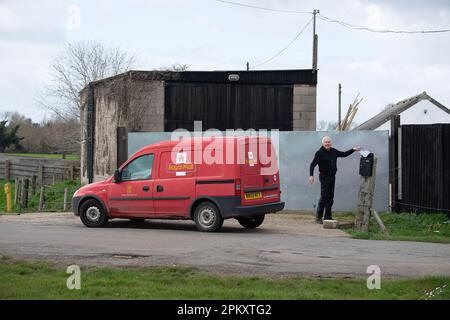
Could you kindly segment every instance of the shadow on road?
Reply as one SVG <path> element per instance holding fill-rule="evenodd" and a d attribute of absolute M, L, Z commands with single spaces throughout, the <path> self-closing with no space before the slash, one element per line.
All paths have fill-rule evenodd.
<path fill-rule="evenodd" d="M 150 219 L 142 221 L 132 221 L 120 219 L 115 219 L 108 222 L 104 227 L 114 229 L 114 228 L 127 229 L 138 229 L 161 230 L 173 230 L 190 231 L 199 232 L 196 227 L 194 221 L 166 220 L 156 220 Z M 264 233 L 268 231 L 263 229 L 246 229 L 238 225 L 227 225 L 227 221 L 225 221 L 221 229 L 220 229 L 214 233 Z"/>

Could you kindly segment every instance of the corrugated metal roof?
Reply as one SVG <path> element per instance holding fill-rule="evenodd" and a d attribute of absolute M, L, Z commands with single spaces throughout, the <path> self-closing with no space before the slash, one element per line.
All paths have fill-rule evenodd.
<path fill-rule="evenodd" d="M 431 97 L 425 92 L 412 97 L 403 100 L 394 104 L 382 111 L 378 114 L 357 127 L 353 130 L 373 130 L 379 127 L 388 121 L 393 117 L 401 113 L 417 103 L 423 100 L 428 100 L 435 105 L 444 111 L 450 114 L 450 110 L 440 103 Z"/>

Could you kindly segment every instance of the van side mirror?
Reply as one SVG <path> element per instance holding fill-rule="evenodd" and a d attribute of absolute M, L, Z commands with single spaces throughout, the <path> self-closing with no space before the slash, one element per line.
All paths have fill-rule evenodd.
<path fill-rule="evenodd" d="M 114 173 L 114 182 L 116 183 L 120 182 L 120 178 L 121 174 L 120 176 L 120 171 L 118 170 L 117 169 Z"/>

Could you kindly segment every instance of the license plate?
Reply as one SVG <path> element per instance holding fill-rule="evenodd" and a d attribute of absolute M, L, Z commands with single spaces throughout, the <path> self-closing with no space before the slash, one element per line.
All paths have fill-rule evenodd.
<path fill-rule="evenodd" d="M 258 199 L 262 198 L 262 192 L 252 192 L 250 193 L 245 193 L 245 199 L 248 200 Z"/>

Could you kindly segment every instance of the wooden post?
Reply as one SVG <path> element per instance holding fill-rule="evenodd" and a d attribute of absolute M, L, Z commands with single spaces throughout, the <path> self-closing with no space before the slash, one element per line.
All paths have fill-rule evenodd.
<path fill-rule="evenodd" d="M 18 186 L 17 189 L 17 195 L 16 204 L 20 204 L 21 203 L 22 189 L 22 180 L 23 180 L 22 178 L 18 178 L 17 185 Z"/>
<path fill-rule="evenodd" d="M 127 128 L 125 127 L 117 127 L 117 167 L 118 167 L 124 163 L 128 158 L 128 135 Z"/>
<path fill-rule="evenodd" d="M 340 82 L 338 85 L 338 125 L 337 130 L 341 131 L 341 101 L 342 87 Z"/>
<path fill-rule="evenodd" d="M 398 192 L 399 168 L 401 164 L 399 162 L 399 128 L 401 128 L 400 120 L 400 116 L 398 115 L 391 118 L 390 122 L 391 124 L 390 129 L 389 148 L 390 146 L 389 155 L 389 178 L 391 186 L 391 201 L 390 203 L 391 211 L 400 212 L 400 205 L 398 197 Z"/>
<path fill-rule="evenodd" d="M 36 193 L 36 175 L 33 175 L 31 179 L 31 196 L 34 196 Z"/>
<path fill-rule="evenodd" d="M 67 210 L 68 200 L 68 190 L 67 186 L 64 190 L 64 195 L 63 210 L 65 211 Z"/>
<path fill-rule="evenodd" d="M 364 232 L 369 232 L 369 226 L 370 216 L 372 208 L 375 183 L 376 172 L 377 158 L 374 158 L 373 163 L 372 177 L 366 177 L 360 176 L 360 187 L 359 191 L 357 212 L 355 216 L 355 229 Z"/>
<path fill-rule="evenodd" d="M 52 185 L 55 185 L 56 181 L 56 175 L 54 172 L 52 179 Z"/>
<path fill-rule="evenodd" d="M 28 195 L 29 183 L 29 179 L 24 179 L 22 183 L 22 187 L 21 200 L 20 204 L 21 209 L 26 209 L 28 205 Z"/>
<path fill-rule="evenodd" d="M 44 206 L 44 186 L 42 185 L 40 189 L 40 191 L 39 206 L 38 210 L 41 211 L 43 210 Z"/>
<path fill-rule="evenodd" d="M 72 182 L 74 179 L 74 166 L 70 166 L 69 171 L 69 178 Z"/>
<path fill-rule="evenodd" d="M 389 234 L 388 230 L 387 229 L 381 219 L 376 210 L 372 209 L 372 211 L 371 212 L 378 224 L 383 234 L 384 235 L 388 236 Z"/>
<path fill-rule="evenodd" d="M 4 173 L 5 177 L 5 181 L 8 182 L 10 179 L 10 160 L 6 159 L 5 162 L 5 169 L 4 167 L 5 172 Z"/>
<path fill-rule="evenodd" d="M 17 205 L 18 201 L 18 195 L 19 181 L 18 177 L 15 177 L 15 182 L 14 199 L 14 205 Z"/>
<path fill-rule="evenodd" d="M 40 186 L 44 186 L 44 168 L 42 164 L 40 164 L 38 168 L 38 179 Z"/>

